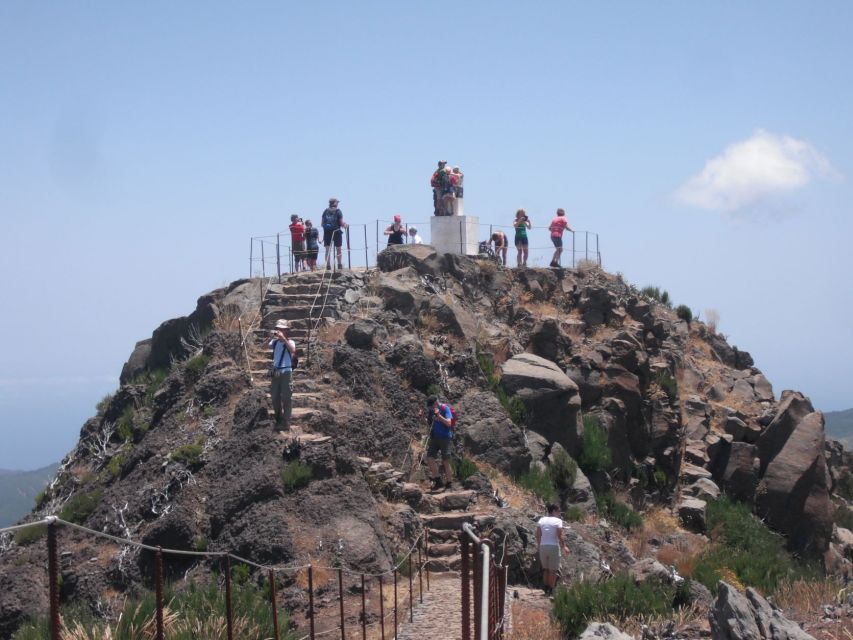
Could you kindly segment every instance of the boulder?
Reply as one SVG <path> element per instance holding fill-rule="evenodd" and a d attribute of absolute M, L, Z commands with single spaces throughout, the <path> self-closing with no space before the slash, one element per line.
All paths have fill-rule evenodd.
<path fill-rule="evenodd" d="M 147 363 L 151 353 L 151 338 L 137 342 L 133 351 L 122 369 L 120 376 L 120 385 L 125 385 L 144 372 L 147 367 Z"/>
<path fill-rule="evenodd" d="M 410 267 L 389 273 L 380 273 L 376 285 L 378 294 L 384 302 L 386 309 L 393 310 L 407 317 L 411 317 L 419 307 L 423 298 L 415 292 L 420 282 L 418 274 Z"/>
<path fill-rule="evenodd" d="M 582 634 L 579 636 L 579 640 L 633 640 L 631 636 L 624 633 L 614 626 L 609 623 L 602 623 L 594 622 L 589 624 Z"/>
<path fill-rule="evenodd" d="M 472 391 L 454 405 L 459 417 L 458 432 L 467 451 L 481 460 L 512 476 L 521 475 L 528 470 L 532 459 L 521 428 L 513 423 L 494 394 L 490 392 Z"/>
<path fill-rule="evenodd" d="M 718 595 L 713 607 L 709 612 L 709 617 L 711 628 L 711 635 L 713 640 L 763 640 L 764 637 L 756 623 L 749 601 L 746 597 L 724 581 L 719 581 L 718 586 Z"/>
<path fill-rule="evenodd" d="M 780 452 L 799 423 L 809 414 L 814 412 L 814 408 L 808 398 L 798 392 L 785 390 L 782 394 L 775 416 L 765 430 L 758 443 L 758 455 L 761 461 L 760 476 L 764 474 L 769 463 Z"/>
<path fill-rule="evenodd" d="M 752 609 L 754 617 L 760 632 L 768 640 L 814 640 L 812 636 L 805 632 L 794 622 L 786 618 L 779 610 L 774 608 L 754 589 L 750 587 L 746 589 L 746 597 Z"/>
<path fill-rule="evenodd" d="M 642 583 L 651 580 L 664 583 L 669 579 L 669 572 L 665 566 L 653 558 L 644 558 L 629 567 L 629 573 L 637 583 Z"/>
<path fill-rule="evenodd" d="M 517 396 L 524 402 L 530 415 L 528 427 L 543 436 L 550 442 L 559 442 L 573 456 L 578 452 L 582 430 L 580 411 L 581 402 L 577 385 L 554 363 L 534 354 L 523 353 L 510 358 L 503 366 L 501 385 L 508 394 Z"/>
<path fill-rule="evenodd" d="M 728 495 L 739 501 L 751 502 L 755 494 L 758 479 L 757 470 L 756 447 L 748 443 L 734 442 L 727 447 L 727 452 L 718 462 L 717 468 L 719 472 L 715 476 L 721 487 Z"/>
<path fill-rule="evenodd" d="M 696 498 L 686 498 L 679 503 L 677 510 L 680 520 L 685 528 L 696 533 L 704 533 L 706 529 L 706 519 L 707 503 L 703 500 Z"/>
<path fill-rule="evenodd" d="M 374 339 L 380 339 L 383 337 L 387 337 L 387 333 L 383 327 L 375 321 L 366 319 L 359 319 L 349 325 L 345 331 L 344 336 L 349 345 L 356 348 L 364 348 L 368 349 L 374 346 Z"/>
<path fill-rule="evenodd" d="M 558 323 L 555 319 L 548 318 L 536 323 L 530 336 L 530 348 L 534 354 L 542 357 L 548 360 L 555 361 L 567 354 L 571 347 L 571 342 L 569 338 L 563 334 Z"/>
<path fill-rule="evenodd" d="M 748 379 L 753 386 L 756 399 L 762 402 L 771 402 L 775 400 L 775 398 L 771 384 L 767 378 L 762 374 L 757 374 Z"/>
<path fill-rule="evenodd" d="M 720 490 L 716 483 L 709 479 L 705 478 L 700 478 L 684 490 L 685 494 L 705 501 L 718 499 L 720 495 Z"/>

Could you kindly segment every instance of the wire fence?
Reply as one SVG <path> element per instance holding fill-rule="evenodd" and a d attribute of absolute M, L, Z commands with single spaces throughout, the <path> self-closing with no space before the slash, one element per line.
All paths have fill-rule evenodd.
<path fill-rule="evenodd" d="M 166 634 L 164 619 L 164 558 L 174 556 L 213 560 L 213 566 L 218 567 L 224 582 L 225 615 L 227 638 L 233 640 L 235 625 L 232 588 L 232 562 L 249 566 L 266 573 L 269 586 L 269 602 L 273 623 L 273 638 L 280 639 L 278 599 L 276 590 L 277 578 L 283 576 L 297 582 L 301 579 L 307 583 L 304 591 L 308 601 L 307 614 L 307 631 L 299 640 L 313 640 L 320 637 L 367 638 L 369 628 L 373 637 L 395 638 L 399 627 L 406 619 L 413 620 L 415 602 L 423 603 L 424 581 L 428 592 L 430 582 L 428 538 L 422 530 L 393 568 L 378 573 L 364 572 L 345 568 L 310 564 L 290 565 L 265 565 L 226 551 L 200 551 L 164 548 L 94 530 L 51 515 L 41 520 L 0 529 L 0 536 L 42 528 L 46 529 L 48 571 L 50 640 L 60 640 L 62 627 L 60 603 L 60 551 L 58 529 L 62 527 L 93 537 L 153 553 L 155 608 L 154 639 L 163 640 Z M 360 597 L 347 594 L 343 576 L 360 579 L 360 588 L 355 591 Z M 323 591 L 325 606 L 315 607 L 315 595 Z M 375 588 L 379 597 L 368 600 L 367 592 Z M 336 593 L 337 607 L 332 605 L 330 594 Z M 386 594 L 392 604 L 385 605 Z M 356 605 L 352 606 L 352 597 L 357 597 Z"/>
<path fill-rule="evenodd" d="M 250 240 L 249 267 L 249 277 L 276 277 L 308 268 L 304 258 L 307 251 L 294 251 L 290 231 L 282 231 L 275 234 L 263 236 L 253 236 Z M 376 265 L 378 254 L 390 245 L 385 232 L 392 224 L 391 220 L 378 219 L 370 223 L 352 224 L 341 230 L 341 245 L 342 267 L 346 269 L 366 269 Z M 563 251 L 560 260 L 562 266 L 574 268 L 583 262 L 591 262 L 601 266 L 602 260 L 599 235 L 595 232 L 582 230 L 565 231 Z M 555 250 L 547 227 L 532 227 L 528 232 L 528 241 L 526 267 L 546 267 L 551 263 Z M 478 224 L 478 242 L 488 242 L 495 232 L 503 232 L 507 239 L 506 266 L 521 266 L 520 252 L 514 245 L 514 228 L 509 225 L 482 224 Z M 423 244 L 431 244 L 431 221 L 402 223 L 404 244 L 415 243 L 414 234 L 410 233 L 413 229 Z M 317 249 L 317 268 L 338 268 L 337 257 L 324 247 L 321 240 Z M 460 246 L 465 243 L 460 229 Z M 503 257 L 505 253 L 498 251 L 499 257 Z"/>

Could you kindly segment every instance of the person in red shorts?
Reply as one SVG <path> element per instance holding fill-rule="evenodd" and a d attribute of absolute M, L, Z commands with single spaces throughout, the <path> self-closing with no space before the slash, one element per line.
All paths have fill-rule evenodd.
<path fill-rule="evenodd" d="M 573 231 L 566 218 L 564 209 L 558 208 L 555 216 L 550 223 L 549 228 L 552 242 L 555 247 L 555 251 L 551 262 L 550 267 L 560 268 L 560 258 L 563 248 L 563 232 L 566 230 Z"/>

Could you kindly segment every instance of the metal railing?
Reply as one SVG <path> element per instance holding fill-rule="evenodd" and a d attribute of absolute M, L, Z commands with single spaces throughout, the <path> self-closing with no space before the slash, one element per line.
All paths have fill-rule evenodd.
<path fill-rule="evenodd" d="M 378 573 L 368 573 L 337 567 L 326 567 L 309 564 L 294 566 L 273 566 L 261 564 L 225 551 L 197 551 L 161 548 L 98 531 L 60 519 L 56 516 L 49 516 L 41 520 L 0 529 L 0 536 L 35 528 L 46 528 L 49 594 L 49 640 L 60 640 L 62 629 L 60 610 L 60 577 L 58 529 L 64 527 L 98 538 L 110 540 L 124 546 L 152 552 L 154 565 L 155 618 L 154 622 L 155 640 L 164 640 L 164 559 L 167 555 L 213 559 L 224 577 L 226 631 L 228 640 L 233 640 L 235 624 L 233 609 L 231 560 L 267 572 L 269 583 L 269 601 L 274 629 L 273 638 L 278 640 L 280 636 L 276 584 L 276 574 L 307 576 L 308 630 L 299 640 L 313 640 L 318 637 L 336 635 L 339 630 L 341 640 L 347 640 L 347 619 L 345 601 L 344 574 L 360 577 L 360 610 L 357 621 L 350 624 L 360 624 L 362 640 L 367 640 L 368 628 L 378 626 L 380 639 L 386 639 L 386 623 L 393 621 L 393 632 L 388 638 L 395 638 L 401 621 L 399 614 L 401 599 L 398 593 L 400 577 L 408 578 L 408 591 L 402 594 L 402 613 L 404 617 L 407 609 L 410 623 L 414 621 L 414 604 L 416 599 L 423 604 L 424 576 L 429 591 L 429 544 L 424 531 L 420 533 L 398 563 L 391 569 Z M 322 589 L 328 594 L 335 586 L 314 584 L 319 571 L 326 576 L 335 576 L 327 581 L 332 584 L 336 582 L 338 606 L 333 613 L 334 622 L 319 617 L 314 600 L 315 594 Z M 379 612 L 369 611 L 366 595 L 370 581 L 378 586 Z M 387 613 L 384 598 L 385 580 L 388 576 L 393 578 L 393 609 Z M 368 618 L 379 615 L 375 622 L 368 623 Z M 417 553 L 417 566 L 413 565 Z M 415 575 L 418 583 L 415 588 Z"/>
<path fill-rule="evenodd" d="M 253 236 L 250 240 L 249 277 L 276 277 L 296 271 L 298 255 L 294 254 L 289 230 L 266 236 Z M 342 247 L 345 269 L 368 268 L 376 263 L 378 254 L 388 246 L 383 233 L 393 221 L 378 219 L 370 223 L 362 224 L 351 224 L 343 230 Z M 561 260 L 565 266 L 574 268 L 583 262 L 591 262 L 601 267 L 602 259 L 599 234 L 593 231 L 575 230 L 564 233 L 565 240 Z M 555 249 L 550 242 L 550 234 L 546 227 L 534 227 L 528 231 L 528 238 L 534 242 L 528 245 L 528 266 L 540 267 L 548 266 Z M 517 265 L 512 225 L 478 224 L 478 241 L 488 241 L 494 232 L 503 231 L 508 239 L 507 266 Z M 413 241 L 408 232 L 410 228 L 416 228 L 424 244 L 431 244 L 431 221 L 403 223 L 406 244 Z M 325 250 L 321 241 L 318 250 L 317 268 L 325 267 Z M 331 256 L 331 268 L 337 268 L 336 256 Z M 460 247 L 464 244 L 463 231 L 460 227 Z"/>
<path fill-rule="evenodd" d="M 497 561 L 494 544 L 491 540 L 478 538 L 470 524 L 464 523 L 458 537 L 461 549 L 461 599 L 462 603 L 461 620 L 462 640 L 472 640 L 472 599 L 473 606 L 474 640 L 501 640 L 504 634 L 506 600 L 507 566 Z"/>

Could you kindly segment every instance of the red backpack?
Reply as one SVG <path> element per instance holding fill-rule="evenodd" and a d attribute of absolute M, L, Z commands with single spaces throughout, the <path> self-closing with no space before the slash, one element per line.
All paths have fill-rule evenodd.
<path fill-rule="evenodd" d="M 450 410 L 451 414 L 451 422 L 449 426 L 452 429 L 456 427 L 458 418 L 457 413 L 454 408 L 450 404 L 444 403 L 441 407 L 446 407 Z"/>

